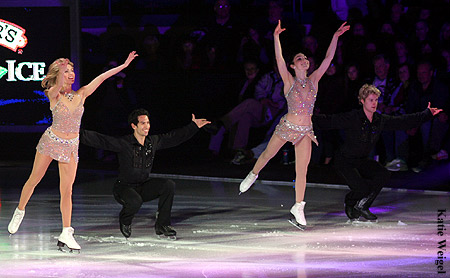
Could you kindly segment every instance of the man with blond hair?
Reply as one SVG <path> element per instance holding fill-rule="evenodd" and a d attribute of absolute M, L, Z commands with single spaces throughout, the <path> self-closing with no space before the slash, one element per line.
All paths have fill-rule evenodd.
<path fill-rule="evenodd" d="M 388 182 L 390 174 L 381 164 L 369 157 L 370 152 L 372 151 L 380 137 L 382 130 L 405 130 L 420 126 L 424 122 L 429 120 L 435 115 L 441 112 L 443 109 L 431 108 L 429 103 L 427 109 L 421 112 L 397 116 L 393 116 L 377 113 L 378 99 L 381 93 L 374 85 L 365 84 L 360 88 L 358 99 L 363 108 L 344 113 L 328 115 L 313 115 L 313 123 L 315 128 L 324 129 L 342 129 L 345 133 L 345 139 L 338 152 L 335 159 L 335 167 L 337 171 L 344 179 L 350 188 L 350 192 L 345 196 L 345 212 L 349 219 L 356 220 L 361 216 L 368 220 L 376 220 L 377 216 L 368 210 L 384 185 Z"/>

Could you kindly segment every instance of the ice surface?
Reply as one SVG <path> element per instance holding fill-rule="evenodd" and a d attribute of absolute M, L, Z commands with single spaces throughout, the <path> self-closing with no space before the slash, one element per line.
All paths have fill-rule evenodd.
<path fill-rule="evenodd" d="M 238 197 L 240 183 L 202 180 L 176 180 L 177 192 L 172 213 L 172 223 L 178 234 L 178 241 L 162 240 L 157 238 L 153 228 L 157 203 L 153 201 L 145 204 L 134 219 L 132 236 L 127 241 L 121 234 L 118 227 L 118 215 L 120 207 L 113 198 L 111 192 L 115 173 L 79 171 L 73 194 L 73 225 L 76 239 L 82 248 L 80 255 L 58 252 L 56 244 L 61 227 L 56 173 L 51 173 L 36 190 L 26 209 L 26 216 L 18 232 L 12 236 L 8 235 L 7 226 L 18 201 L 19 193 L 27 171 L 14 169 L 10 171 L 7 179 L 2 181 L 0 196 L 0 277 L 96 277 L 237 277 L 241 278 L 260 277 L 450 277 L 437 274 L 436 262 L 439 240 L 448 239 L 449 228 L 443 238 L 437 235 L 437 209 L 450 209 L 449 193 L 384 189 L 371 210 L 379 216 L 378 223 L 349 223 L 343 211 L 343 199 L 348 190 L 344 186 L 325 187 L 308 183 L 305 212 L 308 223 L 307 231 L 301 231 L 288 223 L 289 210 L 295 200 L 292 186 L 273 185 L 269 182 L 257 183 L 246 193 Z M 450 274 L 450 262 L 446 258 L 442 266 Z"/>

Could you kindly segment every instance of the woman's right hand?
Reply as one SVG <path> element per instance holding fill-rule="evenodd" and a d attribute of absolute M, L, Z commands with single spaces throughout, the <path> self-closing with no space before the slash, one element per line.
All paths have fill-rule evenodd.
<path fill-rule="evenodd" d="M 284 28 L 281 28 L 281 20 L 278 20 L 278 24 L 276 28 L 275 29 L 274 33 L 274 37 L 276 36 L 280 36 L 278 35 L 287 29 Z"/>
<path fill-rule="evenodd" d="M 64 72 L 66 71 L 69 61 L 68 59 L 63 59 L 63 61 L 59 62 L 58 65 L 59 72 L 65 73 Z"/>

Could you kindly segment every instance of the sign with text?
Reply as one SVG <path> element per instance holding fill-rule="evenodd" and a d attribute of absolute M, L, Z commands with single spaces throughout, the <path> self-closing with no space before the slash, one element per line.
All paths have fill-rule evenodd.
<path fill-rule="evenodd" d="M 0 12 L 0 132 L 26 132 L 33 131 L 40 125 L 43 129 L 51 123 L 51 113 L 48 100 L 44 94 L 41 82 L 45 76 L 49 65 L 58 58 L 70 58 L 71 51 L 70 32 L 70 12 L 69 7 L 1 7 Z"/>

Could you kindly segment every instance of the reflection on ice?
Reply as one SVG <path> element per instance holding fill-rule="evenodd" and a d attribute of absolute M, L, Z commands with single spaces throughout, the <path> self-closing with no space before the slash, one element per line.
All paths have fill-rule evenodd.
<path fill-rule="evenodd" d="M 35 194 L 27 207 L 27 214 L 21 227 L 15 235 L 9 237 L 6 228 L 18 198 L 18 190 L 3 188 L 1 197 L 0 228 L 0 277 L 209 277 L 235 277 L 239 278 L 264 277 L 437 277 L 434 262 L 436 258 L 437 242 L 435 219 L 437 209 L 448 208 L 449 193 L 432 194 L 389 191 L 383 191 L 375 204 L 373 211 L 379 216 L 378 222 L 348 223 L 344 213 L 342 202 L 347 190 L 338 188 L 324 188 L 309 186 L 306 195 L 308 207 L 305 212 L 308 222 L 307 230 L 302 232 L 288 223 L 288 210 L 292 202 L 293 190 L 290 186 L 260 184 L 245 194 L 237 197 L 238 183 L 230 182 L 183 180 L 177 180 L 177 191 L 173 211 L 173 225 L 178 233 L 178 241 L 159 240 L 154 233 L 154 216 L 157 204 L 153 202 L 146 204 L 133 221 L 133 235 L 127 241 L 118 230 L 117 216 L 120 208 L 109 193 L 108 182 L 94 187 L 92 179 L 89 183 L 77 183 L 74 195 L 73 225 L 76 230 L 75 236 L 82 249 L 81 254 L 58 253 L 56 243 L 60 231 L 59 198 L 57 189 L 44 190 Z M 450 271 L 450 262 L 443 265 Z"/>

